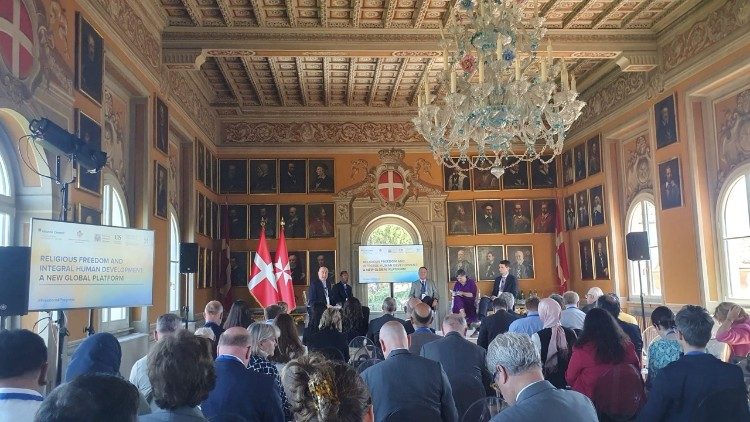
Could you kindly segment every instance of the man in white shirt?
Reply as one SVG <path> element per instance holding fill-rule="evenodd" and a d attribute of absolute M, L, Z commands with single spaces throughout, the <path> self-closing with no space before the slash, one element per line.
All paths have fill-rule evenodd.
<path fill-rule="evenodd" d="M 26 330 L 0 330 L 0 421 L 10 421 L 19 422 L 32 421 L 43 400 L 43 396 L 39 392 L 47 382 L 47 348 L 42 338 L 33 332 Z"/>
<path fill-rule="evenodd" d="M 579 296 L 575 291 L 568 291 L 563 294 L 563 300 L 565 307 L 561 314 L 560 322 L 563 327 L 565 327 L 576 330 L 582 330 L 585 317 L 586 314 L 578 308 Z"/>
<path fill-rule="evenodd" d="M 131 370 L 129 381 L 136 386 L 148 403 L 151 404 L 153 396 L 151 384 L 148 375 L 148 364 L 147 355 L 136 361 Z M 155 341 L 159 341 L 174 334 L 181 329 L 181 320 L 179 316 L 170 313 L 159 316 L 156 323 L 156 328 L 153 334 Z"/>

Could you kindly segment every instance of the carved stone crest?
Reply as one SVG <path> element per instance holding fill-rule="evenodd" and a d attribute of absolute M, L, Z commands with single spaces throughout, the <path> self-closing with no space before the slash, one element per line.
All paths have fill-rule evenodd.
<path fill-rule="evenodd" d="M 626 169 L 626 182 L 627 201 L 628 205 L 638 193 L 645 191 L 649 191 L 653 189 L 652 161 L 651 150 L 647 139 L 645 135 L 639 135 L 635 141 L 635 148 L 630 151 L 627 158 Z"/>

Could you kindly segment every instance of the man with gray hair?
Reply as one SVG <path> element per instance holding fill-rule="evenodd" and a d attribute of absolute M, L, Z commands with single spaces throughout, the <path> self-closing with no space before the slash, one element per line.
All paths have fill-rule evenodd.
<path fill-rule="evenodd" d="M 468 408 L 476 401 L 492 392 L 490 385 L 492 381 L 491 376 L 485 365 L 485 350 L 465 338 L 467 327 L 466 319 L 458 314 L 451 314 L 445 317 L 442 325 L 444 334 L 443 338 L 426 344 L 422 347 L 421 356 L 440 363 L 447 375 L 452 391 L 453 398 L 460 418 L 462 417 Z"/>
<path fill-rule="evenodd" d="M 560 322 L 563 327 L 569 328 L 575 330 L 582 330 L 585 317 L 586 314 L 578 308 L 579 296 L 575 291 L 566 291 L 563 295 L 564 308 L 561 313 Z"/>
<path fill-rule="evenodd" d="M 581 309 L 585 314 L 591 309 L 595 308 L 597 305 L 597 301 L 604 293 L 600 287 L 591 287 L 587 292 L 585 297 L 587 304 Z"/>
<path fill-rule="evenodd" d="M 507 293 L 503 293 L 492 301 L 494 313 L 484 319 L 481 323 L 477 341 L 477 345 L 486 349 L 491 341 L 499 334 L 507 332 L 512 322 L 519 318 L 519 317 L 509 311 L 513 307 L 513 302 L 509 303 L 508 300 L 513 300 L 511 294 Z"/>
<path fill-rule="evenodd" d="M 503 297 L 508 305 L 507 311 L 511 314 L 516 316 L 520 316 L 515 312 L 515 298 L 513 294 L 509 292 L 504 292 L 499 295 L 499 297 Z"/>
<path fill-rule="evenodd" d="M 553 419 L 558 422 L 597 422 L 598 418 L 594 406 L 586 396 L 575 391 L 558 389 L 544 379 L 540 356 L 529 336 L 525 334 L 509 332 L 498 336 L 490 343 L 486 358 L 487 369 L 494 374 L 494 380 L 505 400 L 511 406 L 492 418 L 491 422 L 528 420 L 528 421 Z"/>
<path fill-rule="evenodd" d="M 375 345 L 379 345 L 379 333 L 381 328 L 389 321 L 398 321 L 403 325 L 406 331 L 407 335 L 412 333 L 415 331 L 411 322 L 408 322 L 394 316 L 397 309 L 396 299 L 390 297 L 386 297 L 383 302 L 382 309 L 384 313 L 381 317 L 376 318 L 370 321 L 367 334 L 367 338 L 372 341 Z"/>
<path fill-rule="evenodd" d="M 136 387 L 150 405 L 153 398 L 152 387 L 148 375 L 148 364 L 147 355 L 136 361 L 131 370 L 129 381 Z M 180 330 L 182 321 L 180 317 L 174 314 L 168 313 L 158 317 L 155 330 L 153 333 L 154 340 L 157 342 L 169 336 L 173 335 Z"/>

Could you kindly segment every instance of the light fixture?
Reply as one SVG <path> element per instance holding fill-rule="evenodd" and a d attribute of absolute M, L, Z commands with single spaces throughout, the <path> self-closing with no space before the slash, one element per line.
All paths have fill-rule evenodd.
<path fill-rule="evenodd" d="M 439 97 L 432 97 L 427 77 L 424 82 L 424 94 L 418 94 L 418 116 L 412 120 L 417 130 L 426 138 L 437 161 L 451 168 L 472 168 L 487 170 L 500 179 L 505 169 L 521 161 L 539 160 L 548 163 L 562 152 L 565 133 L 579 116 L 585 103 L 577 99 L 575 77 L 569 77 L 564 60 L 553 60 L 549 39 L 546 54 L 537 54 L 545 36 L 544 18 L 538 15 L 538 2 L 534 0 L 534 14 L 527 29 L 523 23 L 523 10 L 528 0 L 459 0 L 459 8 L 443 35 L 441 43 L 445 65 L 441 85 L 450 87 L 449 93 Z"/>

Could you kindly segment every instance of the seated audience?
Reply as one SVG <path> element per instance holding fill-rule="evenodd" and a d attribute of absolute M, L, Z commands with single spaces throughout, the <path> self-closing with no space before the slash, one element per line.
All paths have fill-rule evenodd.
<path fill-rule="evenodd" d="M 505 400 L 510 406 L 492 418 L 492 422 L 540 421 L 551 420 L 558 422 L 598 422 L 597 414 L 590 400 L 578 392 L 556 388 L 544 378 L 539 354 L 528 336 L 511 332 L 499 335 L 491 342 L 487 351 L 486 364 L 489 371 L 494 374 L 494 382 Z"/>
<path fill-rule="evenodd" d="M 318 332 L 319 328 L 320 320 L 324 312 L 327 308 L 326 304 L 322 302 L 317 302 L 312 305 L 311 313 L 306 316 L 307 320 L 307 324 L 303 331 L 303 338 L 302 340 L 303 344 L 307 345 L 307 341 L 309 337 Z"/>
<path fill-rule="evenodd" d="M 682 351 L 678 339 L 674 318 L 674 314 L 667 306 L 659 306 L 652 311 L 651 318 L 652 325 L 657 330 L 660 337 L 651 343 L 648 350 L 648 372 L 646 385 L 650 388 L 659 371 L 670 363 L 675 361 L 680 358 Z"/>
<path fill-rule="evenodd" d="M 387 297 L 383 302 L 382 309 L 385 314 L 370 321 L 367 334 L 367 338 L 372 341 L 375 345 L 379 347 L 379 333 L 381 328 L 389 321 L 399 321 L 404 327 L 407 335 L 413 333 L 414 329 L 412 324 L 393 316 L 397 309 L 395 298 Z"/>
<path fill-rule="evenodd" d="M 238 326 L 246 328 L 254 322 L 250 306 L 244 300 L 235 300 L 233 303 L 227 316 L 226 320 L 223 325 L 223 329 L 225 330 L 229 328 Z"/>
<path fill-rule="evenodd" d="M 750 417 L 742 371 L 738 366 L 725 363 L 706 353 L 705 348 L 711 336 L 711 330 L 714 322 L 706 310 L 698 306 L 686 305 L 677 314 L 675 318 L 678 340 L 685 354 L 676 361 L 669 364 L 661 370 L 654 382 L 646 404 L 638 416 L 638 420 L 646 422 L 702 420 L 725 420 L 726 415 L 730 415 L 736 421 L 749 421 Z M 717 401 L 725 416 L 700 414 L 700 405 L 706 398 Z M 738 393 L 733 396 L 729 393 L 732 389 Z"/>
<path fill-rule="evenodd" d="M 276 303 L 281 309 L 280 313 L 287 314 L 289 313 L 289 304 L 284 301 L 280 301 Z"/>
<path fill-rule="evenodd" d="M 586 313 L 597 306 L 597 300 L 604 294 L 601 288 L 597 287 L 593 287 L 588 290 L 585 298 L 587 303 L 581 310 Z"/>
<path fill-rule="evenodd" d="M 28 330 L 0 330 L 0 421 L 32 421 L 37 410 L 41 405 L 43 398 L 41 392 L 47 383 L 47 348 L 42 337 Z"/>
<path fill-rule="evenodd" d="M 566 373 L 566 380 L 573 390 L 580 392 L 591 398 L 598 380 L 609 370 L 618 364 L 630 364 L 639 369 L 640 364 L 633 345 L 629 338 L 620 327 L 621 321 L 616 321 L 614 317 L 604 309 L 594 308 L 587 313 L 581 335 L 573 349 Z"/>
<path fill-rule="evenodd" d="M 139 391 L 149 404 L 152 402 L 152 390 L 148 375 L 148 354 L 135 362 L 130 372 L 129 381 L 137 387 Z M 161 315 L 157 319 L 156 328 L 153 334 L 155 342 L 172 335 L 181 329 L 181 318 L 176 315 L 170 313 Z M 203 327 L 211 333 L 213 332 L 207 327 Z"/>
<path fill-rule="evenodd" d="M 410 341 L 409 352 L 415 354 L 419 355 L 423 345 L 432 341 L 443 338 L 441 336 L 434 333 L 430 328 L 433 322 L 433 312 L 430 306 L 416 299 L 418 302 L 413 310 L 411 319 L 412 323 L 415 328 L 415 332 L 408 335 Z"/>
<path fill-rule="evenodd" d="M 618 320 L 625 322 L 638 326 L 638 322 L 636 318 L 633 316 L 621 310 L 618 316 Z"/>
<path fill-rule="evenodd" d="M 370 394 L 366 384 L 353 368 L 340 362 L 326 360 L 322 355 L 312 354 L 290 361 L 282 374 L 282 381 L 287 394 L 295 421 L 300 422 L 347 421 L 356 422 L 371 422 L 373 418 L 373 412 Z"/>
<path fill-rule="evenodd" d="M 305 347 L 300 340 L 298 334 L 296 325 L 292 317 L 288 314 L 279 314 L 273 323 L 277 327 L 279 334 L 274 354 L 269 358 L 276 363 L 284 364 L 305 354 Z"/>
<path fill-rule="evenodd" d="M 204 310 L 204 316 L 205 324 L 204 326 L 209 328 L 213 331 L 215 338 L 214 342 L 218 341 L 219 337 L 223 331 L 222 325 L 223 311 L 224 311 L 221 302 L 214 300 L 207 303 Z"/>
<path fill-rule="evenodd" d="M 456 277 L 457 281 L 452 290 L 453 301 L 452 312 L 456 314 L 461 313 L 465 316 L 469 324 L 477 321 L 477 301 L 478 289 L 475 280 L 469 278 L 464 270 L 461 269 L 456 272 Z"/>
<path fill-rule="evenodd" d="M 139 403 L 141 398 L 136 387 L 116 375 L 96 373 L 91 373 L 78 376 L 72 381 L 61 385 L 54 389 L 41 405 L 35 417 L 33 412 L 25 416 L 29 419 L 22 418 L 12 419 L 0 418 L 4 421 L 34 420 L 38 422 L 132 422 L 136 420 Z"/>
<path fill-rule="evenodd" d="M 465 339 L 467 328 L 467 321 L 459 314 L 450 314 L 444 318 L 442 326 L 445 337 L 425 344 L 421 349 L 421 356 L 440 363 L 448 378 L 450 384 L 455 405 L 460 419 L 464 418 L 464 413 L 472 404 L 493 391 L 490 387 L 492 380 L 485 363 L 486 350 Z"/>
<path fill-rule="evenodd" d="M 480 326 L 477 342 L 478 345 L 486 349 L 491 341 L 499 334 L 507 332 L 511 324 L 519 317 L 509 312 L 510 305 L 502 294 L 495 298 L 492 302 L 494 313 L 484 318 Z"/>
<path fill-rule="evenodd" d="M 742 307 L 731 302 L 722 302 L 717 307 L 713 315 L 720 324 L 716 334 L 716 339 L 729 345 L 731 352 L 730 360 L 735 361 L 740 358 L 743 358 L 750 354 L 750 319 Z"/>
<path fill-rule="evenodd" d="M 116 338 L 111 334 L 106 332 L 101 332 L 88 337 L 77 347 L 72 356 L 67 368 L 65 376 L 65 381 L 70 382 L 78 376 L 89 373 L 102 373 L 120 376 L 120 367 L 122 354 L 120 344 Z"/>
<path fill-rule="evenodd" d="M 503 292 L 497 297 L 503 297 L 506 301 L 508 303 L 508 307 L 507 311 L 518 318 L 521 316 L 515 311 L 515 298 L 513 294 L 509 292 Z"/>
<path fill-rule="evenodd" d="M 618 324 L 628 337 L 629 337 L 635 348 L 636 353 L 639 359 L 642 357 L 643 343 L 640 329 L 637 325 L 618 319 L 621 311 L 619 298 L 614 294 L 610 294 L 601 295 L 597 301 L 597 307 L 604 309 L 612 315 L 616 319 Z"/>
<path fill-rule="evenodd" d="M 342 308 L 342 329 L 344 334 L 349 342 L 357 337 L 366 336 L 368 327 L 368 321 L 363 312 L 363 308 L 360 301 L 355 297 L 350 297 L 344 301 Z"/>
<path fill-rule="evenodd" d="M 218 356 L 214 364 L 216 375 L 216 384 L 207 397 L 201 404 L 201 409 L 205 417 L 210 420 L 227 420 L 231 418 L 235 420 L 260 421 L 276 421 L 281 422 L 285 421 L 280 389 L 273 376 L 262 374 L 246 368 L 250 357 L 250 336 L 247 330 L 241 327 L 232 327 L 225 331 L 220 338 L 218 348 Z"/>
<path fill-rule="evenodd" d="M 532 341 L 540 355 L 545 379 L 557 388 L 565 388 L 567 384 L 565 375 L 571 355 L 572 349 L 576 342 L 577 336 L 573 330 L 562 326 L 560 322 L 561 309 L 559 303 L 549 297 L 541 300 L 538 308 L 540 317 L 544 328 L 531 336 Z"/>
<path fill-rule="evenodd" d="M 200 327 L 195 330 L 194 335 L 198 336 L 199 337 L 205 338 L 213 342 L 217 340 L 215 336 L 213 331 L 208 327 Z"/>
<path fill-rule="evenodd" d="M 561 325 L 564 327 L 579 331 L 583 329 L 583 322 L 586 314 L 578 308 L 579 296 L 575 291 L 568 291 L 563 294 L 564 309 L 563 308 L 560 320 Z"/>
<path fill-rule="evenodd" d="M 457 421 L 458 417 L 449 381 L 446 374 L 439 363 L 409 353 L 407 334 L 401 322 L 393 320 L 385 323 L 379 333 L 380 346 L 386 356 L 385 360 L 369 367 L 361 374 L 372 396 L 376 421 L 390 421 L 421 420 L 427 421 L 440 420 L 450 422 Z"/>
<path fill-rule="evenodd" d="M 282 313 L 282 308 L 277 304 L 272 304 L 264 309 L 264 319 L 267 324 L 273 324 L 275 319 L 278 315 Z"/>
<path fill-rule="evenodd" d="M 327 308 L 324 312 L 320 320 L 319 331 L 311 336 L 308 340 L 307 346 L 310 351 L 316 351 L 331 359 L 343 360 L 346 363 L 349 359 L 349 352 L 348 343 L 345 336 L 341 331 L 342 327 L 341 314 L 339 310 L 335 308 Z"/>
<path fill-rule="evenodd" d="M 527 315 L 512 322 L 508 330 L 509 332 L 524 333 L 530 336 L 542 329 L 543 325 L 538 312 L 539 299 L 536 297 L 531 297 L 525 300 L 525 306 L 527 310 Z"/>
<path fill-rule="evenodd" d="M 205 339 L 194 335 L 186 330 L 180 330 L 176 333 L 156 343 L 148 355 L 148 374 L 152 387 L 154 403 L 158 406 L 151 414 L 139 417 L 139 421 L 206 421 L 198 405 L 208 397 L 209 393 L 215 386 L 216 374 L 212 359 L 209 342 Z"/>
<path fill-rule="evenodd" d="M 554 293 L 550 295 L 549 298 L 555 300 L 560 306 L 562 310 L 565 306 L 563 297 L 561 295 Z"/>
<path fill-rule="evenodd" d="M 287 399 L 282 387 L 277 366 L 268 359 L 274 354 L 279 334 L 276 327 L 272 325 L 264 323 L 257 322 L 250 325 L 247 329 L 249 333 L 250 341 L 250 356 L 248 368 L 262 374 L 270 375 L 274 378 L 278 388 L 281 393 L 282 403 L 284 407 L 285 417 L 290 420 L 291 416 Z"/>

